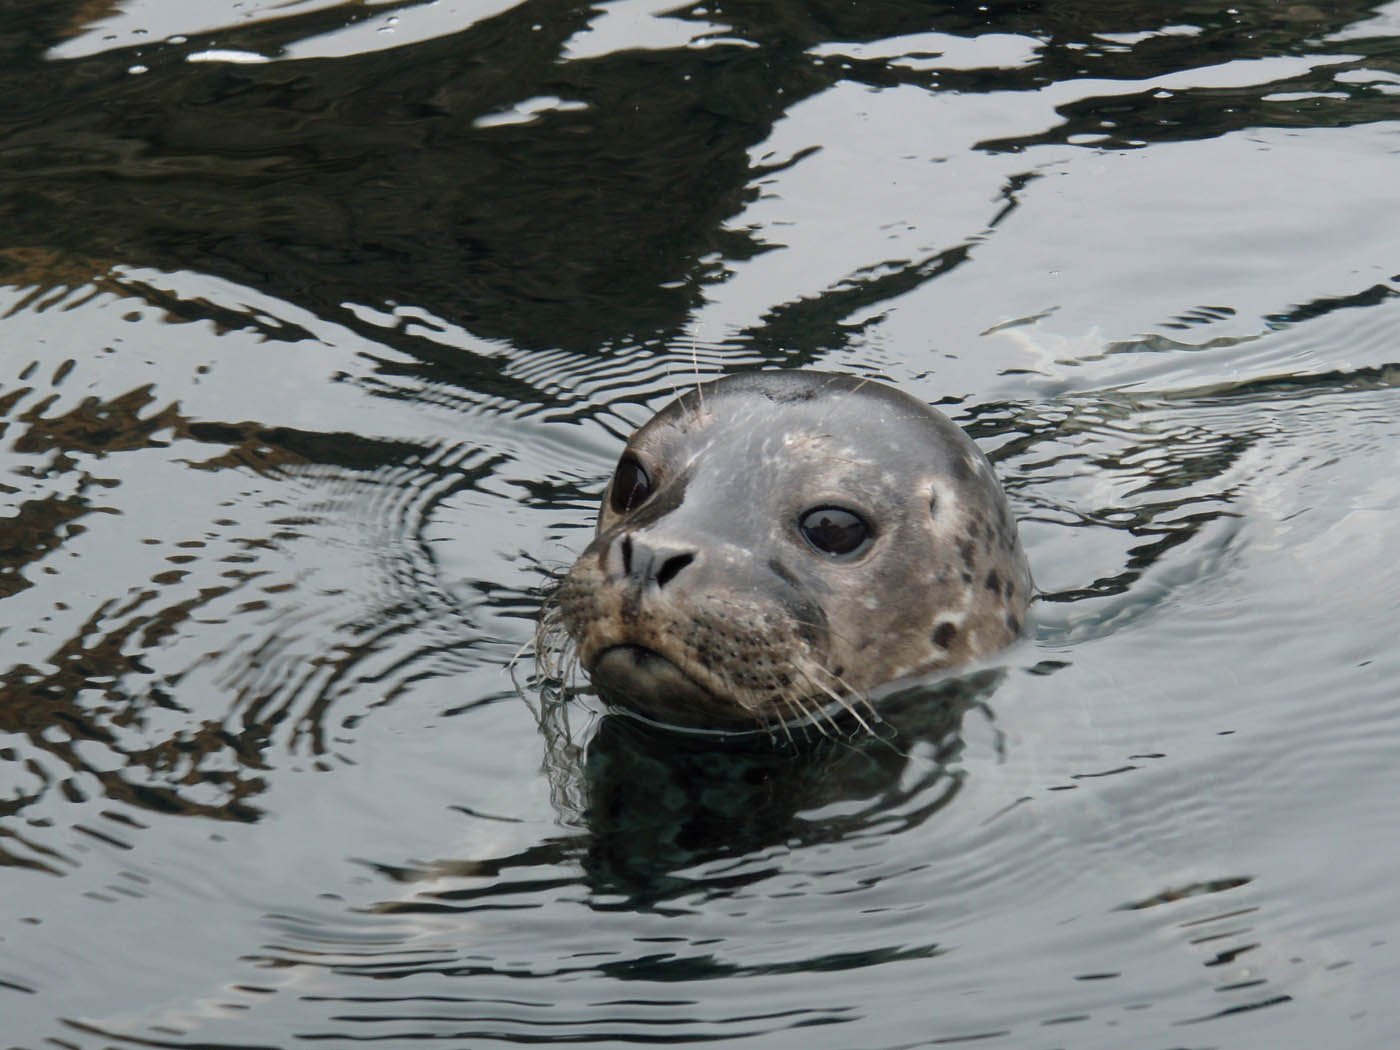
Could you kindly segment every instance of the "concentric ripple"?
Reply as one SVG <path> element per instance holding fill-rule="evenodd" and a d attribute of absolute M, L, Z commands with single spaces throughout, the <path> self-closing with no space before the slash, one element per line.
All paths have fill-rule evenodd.
<path fill-rule="evenodd" d="M 1385 1047 L 1399 1040 L 1395 829 L 1400 519 L 1400 277 L 1395 194 L 1400 36 L 1396 5 L 803 5 L 451 3 L 23 3 L 0 21 L 0 880 L 0 1025 L 6 1046 L 79 1048 L 718 1043 L 750 1047 Z M 945 409 L 990 453 L 1012 497 L 1042 596 L 1030 636 L 976 672 L 891 691 L 870 734 L 721 743 L 621 720 L 540 676 L 528 650 L 543 594 L 586 543 L 597 498 L 627 433 L 677 392 L 714 375 L 755 367 L 824 367 L 888 380 Z"/>

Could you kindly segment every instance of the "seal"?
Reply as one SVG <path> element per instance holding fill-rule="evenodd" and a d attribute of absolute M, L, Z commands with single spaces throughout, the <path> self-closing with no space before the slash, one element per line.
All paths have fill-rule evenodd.
<path fill-rule="evenodd" d="M 594 536 L 543 608 L 536 644 L 547 671 L 564 679 L 580 666 L 606 701 L 651 720 L 673 726 L 731 731 L 833 720 L 839 705 L 868 727 L 860 712 L 873 688 L 905 677 L 960 666 L 1004 647 L 1021 632 L 1032 593 L 1031 577 L 1009 506 L 987 459 L 964 432 L 938 411 L 897 389 L 854 376 L 810 371 L 764 371 L 734 374 L 691 389 L 669 404 L 631 436 L 604 493 Z"/>

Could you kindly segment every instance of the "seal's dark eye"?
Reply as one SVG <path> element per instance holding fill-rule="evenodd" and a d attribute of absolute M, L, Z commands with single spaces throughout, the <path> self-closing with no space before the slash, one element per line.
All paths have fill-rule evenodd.
<path fill-rule="evenodd" d="M 814 548 L 825 553 L 840 556 L 851 555 L 866 547 L 871 535 L 870 527 L 859 515 L 844 509 L 833 507 L 818 507 L 803 514 L 798 523 L 803 536 Z"/>
<path fill-rule="evenodd" d="M 652 489 L 651 481 L 645 470 L 634 456 L 629 454 L 623 456 L 618 465 L 612 481 L 609 500 L 611 508 L 615 513 L 622 514 L 641 504 L 650 496 Z"/>

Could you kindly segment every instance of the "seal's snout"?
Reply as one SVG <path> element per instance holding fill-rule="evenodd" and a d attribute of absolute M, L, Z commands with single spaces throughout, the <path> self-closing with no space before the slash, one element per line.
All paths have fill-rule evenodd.
<path fill-rule="evenodd" d="M 658 541 L 649 541 L 636 532 L 621 535 L 610 544 L 605 559 L 605 572 L 616 578 L 624 578 L 637 587 L 663 589 L 696 560 L 697 550 L 692 547 Z"/>

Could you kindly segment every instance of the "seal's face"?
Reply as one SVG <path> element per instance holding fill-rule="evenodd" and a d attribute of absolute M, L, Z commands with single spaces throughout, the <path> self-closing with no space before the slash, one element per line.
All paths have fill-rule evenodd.
<path fill-rule="evenodd" d="M 605 493 L 595 538 L 566 576 L 551 607 L 576 649 L 577 658 L 605 698 L 662 722 L 729 729 L 812 717 L 836 700 L 847 706 L 877 685 L 918 672 L 958 665 L 1003 646 L 1020 631 L 1032 586 L 1011 515 L 989 465 L 972 442 L 940 413 L 893 389 L 853 377 L 811 372 L 758 372 L 724 378 L 683 394 L 632 436 Z"/>

